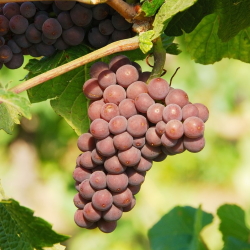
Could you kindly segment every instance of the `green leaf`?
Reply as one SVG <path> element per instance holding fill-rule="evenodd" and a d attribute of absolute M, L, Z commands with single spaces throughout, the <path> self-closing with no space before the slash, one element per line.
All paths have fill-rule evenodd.
<path fill-rule="evenodd" d="M 185 0 L 187 1 L 179 0 L 168 0 L 162 5 L 155 17 L 155 19 L 153 23 L 153 29 L 155 32 L 155 34 L 153 38 L 157 38 L 158 37 L 163 33 L 167 26 L 171 18 L 179 12 L 181 12 L 193 5 L 197 0 Z"/>
<path fill-rule="evenodd" d="M 31 250 L 35 249 L 40 250 L 44 247 L 48 247 L 52 246 L 56 243 L 61 242 L 67 240 L 69 236 L 58 234 L 51 229 L 52 228 L 50 224 L 44 220 L 40 218 L 33 215 L 33 211 L 25 207 L 20 206 L 18 202 L 12 199 L 0 201 L 0 249 L 5 250 L 18 250 L 20 249 Z"/>
<path fill-rule="evenodd" d="M 184 32 L 188 33 L 192 32 L 204 17 L 215 12 L 216 6 L 217 3 L 218 5 L 218 0 L 198 0 L 194 5 L 182 12 L 178 13 L 174 16 L 173 17 L 168 24 L 165 30 L 165 34 L 169 36 L 181 36 L 184 30 Z"/>
<path fill-rule="evenodd" d="M 142 52 L 145 54 L 151 50 L 153 46 L 152 40 L 151 42 L 153 35 L 154 37 L 154 31 L 150 30 L 149 31 L 141 33 L 140 32 L 139 39 L 139 46 Z"/>
<path fill-rule="evenodd" d="M 250 231 L 248 227 L 246 226 L 245 217 L 245 213 L 243 209 L 236 205 L 232 205 L 226 204 L 220 207 L 217 211 L 217 213 L 221 221 L 219 228 L 222 233 L 223 236 L 224 246 L 223 250 L 240 249 L 250 249 L 249 239 L 250 237 Z M 232 247 L 237 246 L 234 248 Z"/>
<path fill-rule="evenodd" d="M 0 129 L 2 129 L 6 131 L 6 132 L 10 134 L 12 133 L 14 128 L 14 124 L 20 124 L 20 116 L 23 116 L 27 118 L 27 119 L 31 119 L 30 104 L 28 100 L 27 99 L 5 89 L 0 89 L 0 118 L 1 116 L 0 123 Z"/>
<path fill-rule="evenodd" d="M 147 0 L 142 4 L 141 8 L 143 12 L 144 11 L 145 12 L 145 16 L 154 16 L 156 12 L 159 8 L 164 2 L 166 0 Z"/>
<path fill-rule="evenodd" d="M 216 14 L 212 14 L 205 17 L 195 29 L 194 31 L 189 34 L 185 34 L 184 44 L 186 51 L 190 53 L 191 57 L 198 63 L 205 64 L 212 64 L 215 62 L 219 61 L 223 58 L 232 58 L 240 60 L 244 62 L 250 63 L 250 35 L 249 37 L 250 28 L 240 31 L 237 36 L 236 36 L 229 41 L 224 43 L 220 40 L 217 34 L 219 25 L 219 19 Z"/>
<path fill-rule="evenodd" d="M 76 132 L 79 135 L 87 131 L 89 127 L 89 120 L 87 114 L 88 102 L 82 91 L 82 87 L 84 83 L 88 78 L 90 64 L 87 64 L 55 78 L 28 90 L 28 95 L 32 103 L 39 102 L 49 99 L 51 99 L 51 105 L 55 112 L 64 118 L 67 122 Z M 79 45 L 58 53 L 54 57 L 45 58 L 39 61 L 37 60 L 31 60 L 26 69 L 30 70 L 29 78 L 42 73 L 78 58 L 89 53 L 90 51 L 85 45 Z"/>
<path fill-rule="evenodd" d="M 163 33 L 161 36 L 162 41 L 162 45 L 165 49 L 167 54 L 177 55 L 181 53 L 181 52 L 178 48 L 178 44 L 173 43 L 175 37 L 170 37 L 166 35 Z"/>
<path fill-rule="evenodd" d="M 196 209 L 188 206 L 184 207 L 177 206 L 171 210 L 168 214 L 164 215 L 159 222 L 154 225 L 149 231 L 149 237 L 151 248 L 153 250 L 192 250 L 203 250 L 207 249 L 205 245 L 200 236 L 200 231 L 207 225 L 212 222 L 213 216 L 210 214 L 205 212 L 200 209 Z"/>
<path fill-rule="evenodd" d="M 235 36 L 242 30 L 249 27 L 250 25 L 250 17 L 249 13 L 250 5 L 250 1 L 248 0 L 244 0 L 240 1 L 236 0 L 220 0 L 220 4 L 218 10 L 219 20 L 219 25 L 218 34 L 219 38 L 224 42 L 226 42 L 233 38 Z"/>

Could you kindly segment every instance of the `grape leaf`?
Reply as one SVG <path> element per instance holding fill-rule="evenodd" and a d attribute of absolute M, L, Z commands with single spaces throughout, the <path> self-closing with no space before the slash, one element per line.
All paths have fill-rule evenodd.
<path fill-rule="evenodd" d="M 150 30 L 146 32 L 140 33 L 139 38 L 139 42 L 140 42 L 139 44 L 141 51 L 145 54 L 151 50 L 153 46 L 152 40 L 151 42 L 153 35 L 154 37 L 154 31 L 152 30 Z"/>
<path fill-rule="evenodd" d="M 223 250 L 240 249 L 250 249 L 249 239 L 250 237 L 250 229 L 246 226 L 245 217 L 245 213 L 243 209 L 236 205 L 232 205 L 226 204 L 220 207 L 217 211 L 217 213 L 221 221 L 219 228 L 222 233 L 224 243 L 224 247 Z"/>
<path fill-rule="evenodd" d="M 156 12 L 159 8 L 164 2 L 166 0 L 148 0 L 144 1 L 141 7 L 142 11 L 146 12 L 145 13 L 145 16 L 154 16 Z"/>
<path fill-rule="evenodd" d="M 155 32 L 153 39 L 158 37 L 163 33 L 172 17 L 178 13 L 183 11 L 193 5 L 197 0 L 185 0 L 187 1 L 179 0 L 169 0 L 162 4 L 162 5 L 159 10 L 155 17 L 155 19 L 153 23 L 153 29 Z"/>
<path fill-rule="evenodd" d="M 25 207 L 19 205 L 19 203 L 13 199 L 6 200 L 0 200 L 0 249 L 5 250 L 23 249 L 28 250 L 33 250 L 34 248 L 38 250 L 42 250 L 43 247 L 47 247 L 52 246 L 56 243 L 61 242 L 67 240 L 69 236 L 58 234 L 51 229 L 51 225 L 49 223 L 42 219 L 33 215 L 33 211 Z"/>
<path fill-rule="evenodd" d="M 192 32 L 188 34 L 185 34 L 184 44 L 183 45 L 186 50 L 197 63 L 206 64 L 212 64 L 215 62 L 219 61 L 223 58 L 232 58 L 240 60 L 244 62 L 250 63 L 250 40 L 249 36 L 250 28 L 245 29 L 240 31 L 236 36 L 227 42 L 222 42 L 219 38 L 217 34 L 219 25 L 219 20 L 218 15 L 214 14 L 206 16 Z"/>
<path fill-rule="evenodd" d="M 20 124 L 19 118 L 22 116 L 26 117 L 27 119 L 31 119 L 30 105 L 29 101 L 25 98 L 12 92 L 8 91 L 5 89 L 1 88 L 0 91 L 0 118 L 1 116 L 0 123 L 0 129 L 1 129 L 5 130 L 8 134 L 12 133 L 14 128 L 14 124 Z"/>
<path fill-rule="evenodd" d="M 55 112 L 64 118 L 67 122 L 76 132 L 79 135 L 88 130 L 89 126 L 89 120 L 87 114 L 88 102 L 82 91 L 82 86 L 87 79 L 89 74 L 88 70 L 91 64 L 87 64 L 55 78 L 28 90 L 28 95 L 32 103 L 39 102 L 49 99 L 51 99 L 51 105 Z M 56 67 L 71 61 L 90 52 L 90 51 L 85 45 L 79 45 L 58 53 L 54 57 L 45 58 L 39 61 L 34 59 L 30 61 L 26 67 L 30 72 L 28 76 L 29 78 L 47 71 L 48 70 Z"/>
<path fill-rule="evenodd" d="M 184 249 L 187 250 L 196 249 L 203 250 L 207 249 L 205 244 L 200 236 L 200 230 L 207 225 L 212 222 L 213 216 L 210 214 L 205 212 L 200 209 L 196 209 L 188 206 L 183 207 L 177 206 L 168 213 L 162 217 L 160 221 L 155 224 L 149 231 L 149 237 L 151 248 L 153 250 L 163 250 L 167 249 L 170 250 L 180 250 Z"/>
<path fill-rule="evenodd" d="M 219 3 L 219 7 L 217 12 L 219 17 L 219 22 L 218 35 L 220 39 L 224 42 L 226 42 L 233 38 L 235 36 L 242 30 L 250 26 L 250 17 L 249 13 L 250 5 L 250 1 L 248 0 L 244 0 L 240 1 L 236 0 L 220 0 Z"/>

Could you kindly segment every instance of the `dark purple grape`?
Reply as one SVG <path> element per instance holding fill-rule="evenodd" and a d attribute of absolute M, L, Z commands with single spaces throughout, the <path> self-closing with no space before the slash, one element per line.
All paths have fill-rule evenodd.
<path fill-rule="evenodd" d="M 44 56 L 48 57 L 53 55 L 56 51 L 53 45 L 48 45 L 42 42 L 37 44 L 36 43 L 35 47 L 38 53 Z"/>
<path fill-rule="evenodd" d="M 55 0 L 55 4 L 58 9 L 65 11 L 72 9 L 75 5 L 76 3 L 76 1 L 61 1 Z"/>
<path fill-rule="evenodd" d="M 90 68 L 90 74 L 91 78 L 98 78 L 99 74 L 103 71 L 106 70 L 110 69 L 109 68 L 108 64 L 107 64 L 103 62 L 100 61 L 96 62 L 93 64 L 92 65 Z"/>
<path fill-rule="evenodd" d="M 34 20 L 34 24 L 37 29 L 41 31 L 42 29 L 42 27 L 45 21 L 49 18 L 48 15 L 47 15 L 44 13 L 40 13 L 39 15 L 39 13 L 35 16 Z"/>
<path fill-rule="evenodd" d="M 110 157 L 114 155 L 115 154 L 117 150 L 116 149 L 114 146 L 113 139 L 111 136 L 109 136 L 105 138 L 97 141 L 96 146 L 97 151 L 102 155 L 106 157 Z"/>
<path fill-rule="evenodd" d="M 39 43 L 42 41 L 42 35 L 41 31 L 40 31 L 36 28 L 34 24 L 30 24 L 26 30 L 25 35 L 28 41 L 34 44 Z"/>
<path fill-rule="evenodd" d="M 127 120 L 124 116 L 118 115 L 120 116 L 116 116 L 112 118 L 109 122 L 109 129 L 112 134 L 116 135 L 124 132 L 125 130 L 126 132 L 127 126 Z"/>
<path fill-rule="evenodd" d="M 15 35 L 14 34 L 13 39 L 20 48 L 28 48 L 32 46 L 32 45 L 27 39 L 25 35 L 26 34 L 21 34 L 19 35 Z"/>
<path fill-rule="evenodd" d="M 106 36 L 101 33 L 98 28 L 95 27 L 91 29 L 88 33 L 88 40 L 91 46 L 93 46 L 95 48 L 99 48 L 103 47 L 108 44 L 109 38 L 109 36 Z"/>
<path fill-rule="evenodd" d="M 14 2 L 9 2 L 11 3 L 6 3 L 3 8 L 3 15 L 10 20 L 13 16 L 20 15 L 20 6 L 19 4 Z"/>
<path fill-rule="evenodd" d="M 42 27 L 42 31 L 44 35 L 45 36 L 50 39 L 56 39 L 60 37 L 62 33 L 62 27 L 60 23 L 59 23 L 57 19 L 53 18 L 49 18 L 44 22 Z"/>
<path fill-rule="evenodd" d="M 160 155 L 153 159 L 155 160 L 152 161 L 157 162 L 161 162 L 165 160 L 167 157 L 169 155 L 164 152 L 163 151 Z"/>
<path fill-rule="evenodd" d="M 6 67 L 10 69 L 16 69 L 22 66 L 24 61 L 24 57 L 22 53 L 17 53 L 19 54 L 13 54 L 12 59 L 6 63 L 5 64 Z"/>
<path fill-rule="evenodd" d="M 58 37 L 60 38 L 56 39 L 56 43 L 55 41 L 54 46 L 57 50 L 65 50 L 70 46 L 66 43 L 65 42 L 62 37 Z"/>
<path fill-rule="evenodd" d="M 148 124 L 147 120 L 144 116 L 140 115 L 134 115 L 128 119 L 127 131 L 134 137 L 139 137 L 144 136 L 148 128 Z"/>
<path fill-rule="evenodd" d="M 155 100 L 164 100 L 166 97 L 169 91 L 169 87 L 170 89 L 168 82 L 162 78 L 155 78 L 151 80 L 150 79 L 148 86 L 148 94 Z"/>
<path fill-rule="evenodd" d="M 125 132 L 119 134 L 114 136 L 113 138 L 113 142 L 116 149 L 121 150 L 126 150 L 130 148 L 131 146 L 132 148 L 133 142 L 133 138 L 129 133 L 125 131 Z"/>
<path fill-rule="evenodd" d="M 75 213 L 74 218 L 75 223 L 80 227 L 84 228 L 88 228 L 93 225 L 93 222 L 88 221 L 84 216 L 83 214 L 83 210 L 82 209 L 78 209 Z"/>
<path fill-rule="evenodd" d="M 107 172 L 111 174 L 119 174 L 123 173 L 126 169 L 127 168 L 126 166 L 121 164 L 121 163 L 116 155 L 115 154 L 114 156 L 107 158 L 104 163 L 104 166 Z"/>
<path fill-rule="evenodd" d="M 126 21 L 124 17 L 123 17 L 117 13 L 116 14 L 112 16 L 112 23 L 114 27 L 118 30 L 125 31 L 123 30 L 128 30 L 132 25 L 132 24 Z"/>
<path fill-rule="evenodd" d="M 2 36 L 8 33 L 9 29 L 9 21 L 4 15 L 0 15 L 0 28 L 1 26 L 0 31 L 0 35 Z"/>
<path fill-rule="evenodd" d="M 4 37 L 0 36 L 0 47 L 1 47 L 5 44 L 5 40 Z M 13 40 L 12 39 L 12 41 L 13 41 Z"/>
<path fill-rule="evenodd" d="M 134 66 L 128 64 L 121 66 L 118 70 L 117 68 L 116 75 L 117 83 L 123 87 L 126 88 L 131 84 L 139 79 L 139 74 L 137 70 Z"/>
<path fill-rule="evenodd" d="M 0 47 L 0 62 L 5 63 L 9 62 L 12 59 L 13 55 L 13 54 L 10 48 L 8 47 L 10 46 L 4 45 Z"/>
<path fill-rule="evenodd" d="M 132 31 L 128 30 L 123 31 L 115 29 L 112 34 L 111 37 L 113 42 L 129 38 L 132 36 L 131 33 L 131 32 Z"/>
<path fill-rule="evenodd" d="M 70 45 L 71 46 L 75 46 L 81 44 L 84 39 L 85 35 L 85 30 L 80 27 L 74 26 L 68 29 L 63 31 L 62 33 L 62 37 L 66 44 Z"/>
<path fill-rule="evenodd" d="M 90 9 L 86 8 L 78 3 L 70 10 L 70 15 L 72 20 L 74 24 L 81 27 L 85 27 L 89 25 L 91 23 L 92 19 L 92 11 Z"/>
<path fill-rule="evenodd" d="M 142 72 L 139 76 L 139 79 L 137 80 L 147 83 L 147 81 L 148 81 L 151 74 L 152 73 L 148 71 L 144 71 L 146 72 Z"/>
<path fill-rule="evenodd" d="M 122 164 L 126 166 L 134 166 L 139 163 L 141 155 L 141 151 L 138 149 L 132 146 L 132 147 L 126 150 L 122 151 L 118 151 L 118 158 L 121 163 Z"/>
<path fill-rule="evenodd" d="M 102 119 L 98 118 L 93 121 L 92 122 L 90 126 L 90 133 L 97 139 L 103 139 L 107 137 L 110 134 L 109 129 L 109 123 Z"/>
<path fill-rule="evenodd" d="M 104 190 L 99 190 L 95 192 L 92 198 L 92 203 L 95 208 L 100 211 L 105 211 L 109 209 L 112 205 L 113 201 L 113 197 L 111 193 L 106 189 L 102 189 Z"/>
<path fill-rule="evenodd" d="M 120 219 L 122 215 L 123 211 L 124 210 L 120 207 L 118 207 L 114 205 L 112 205 L 111 208 L 103 212 L 103 216 L 102 216 L 105 221 L 116 221 Z"/>
<path fill-rule="evenodd" d="M 123 173 L 119 174 L 112 174 L 108 173 L 107 176 L 107 187 L 113 192 L 120 192 L 124 191 L 127 187 L 128 183 L 128 178 L 127 174 Z"/>
<path fill-rule="evenodd" d="M 9 27 L 11 31 L 15 34 L 21 34 L 25 33 L 26 29 L 27 29 L 29 24 L 27 19 L 21 15 L 16 15 L 12 17 L 9 22 Z"/>
<path fill-rule="evenodd" d="M 185 136 L 189 137 L 190 138 L 196 138 L 201 137 L 204 133 L 205 125 L 203 121 L 203 120 L 198 117 L 192 116 L 193 117 L 188 117 L 183 123 L 184 132 Z"/>
<path fill-rule="evenodd" d="M 138 114 L 137 109 L 136 109 L 134 100 L 130 99 L 125 99 L 120 102 L 119 107 L 120 115 L 121 115 L 128 119 L 129 118 L 134 115 Z"/>
<path fill-rule="evenodd" d="M 111 20 L 110 19 L 106 19 L 100 22 L 98 27 L 100 32 L 104 35 L 111 35 L 113 33 L 114 29 L 114 27 Z"/>
<path fill-rule="evenodd" d="M 74 24 L 72 20 L 68 11 L 64 11 L 60 13 L 57 17 L 57 19 L 60 24 L 64 30 L 66 30 L 72 27 Z"/>
<path fill-rule="evenodd" d="M 92 10 L 93 14 L 93 18 L 95 18 L 97 20 L 104 20 L 109 14 L 109 9 L 110 9 L 109 5 L 105 4 L 99 4 L 95 6 L 94 6 Z"/>
<path fill-rule="evenodd" d="M 106 188 L 107 184 L 107 180 L 106 175 L 103 171 L 96 171 L 92 173 L 89 178 L 90 185 L 95 189 L 98 190 Z"/>
<path fill-rule="evenodd" d="M 100 211 L 93 207 L 92 203 L 90 202 L 86 204 L 83 209 L 83 214 L 85 218 L 89 221 L 94 222 L 96 222 L 100 220 L 102 215 Z"/>
<path fill-rule="evenodd" d="M 21 15 L 25 17 L 26 18 L 30 18 L 34 16 L 36 12 L 36 6 L 31 2 L 25 2 L 21 4 L 20 7 L 20 11 Z"/>
<path fill-rule="evenodd" d="M 83 181 L 79 184 L 79 192 L 82 197 L 87 200 L 91 200 L 93 196 L 96 192 L 95 191 L 90 184 L 89 179 L 87 179 Z"/>

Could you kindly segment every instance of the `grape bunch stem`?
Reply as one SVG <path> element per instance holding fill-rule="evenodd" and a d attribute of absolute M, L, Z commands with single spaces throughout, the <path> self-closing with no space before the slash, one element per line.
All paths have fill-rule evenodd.
<path fill-rule="evenodd" d="M 30 79 L 10 89 L 10 91 L 11 91 L 18 94 L 31 88 L 47 81 L 61 75 L 74 69 L 84 65 L 90 62 L 118 52 L 133 50 L 139 48 L 139 40 L 138 36 L 135 36 L 135 37 L 114 42 L 100 49 L 96 50 L 70 62 L 48 71 L 44 73 Z"/>

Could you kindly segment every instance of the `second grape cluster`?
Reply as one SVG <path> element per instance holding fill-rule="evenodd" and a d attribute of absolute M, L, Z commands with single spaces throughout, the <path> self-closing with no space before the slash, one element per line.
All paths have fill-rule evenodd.
<path fill-rule="evenodd" d="M 79 192 L 74 198 L 74 203 L 78 209 L 75 214 L 75 221 L 78 226 L 91 229 L 97 227 L 104 232 L 111 232 L 117 227 L 117 222 L 121 217 L 123 212 L 130 211 L 135 205 L 136 201 L 135 196 L 139 191 L 144 180 L 146 173 L 152 166 L 153 161 L 163 161 L 167 156 L 181 153 L 187 150 L 191 152 L 198 152 L 205 147 L 204 132 L 204 124 L 207 120 L 209 115 L 208 109 L 201 103 L 191 103 L 186 92 L 180 89 L 176 89 L 170 86 L 167 81 L 162 78 L 154 78 L 146 83 L 150 75 L 149 71 L 143 73 L 139 64 L 130 61 L 126 56 L 120 55 L 112 58 L 109 64 L 98 62 L 92 65 L 90 72 L 91 78 L 83 84 L 83 94 L 92 101 L 87 111 L 91 122 L 89 132 L 81 135 L 78 140 L 78 147 L 83 153 L 78 157 L 73 176 L 76 182 L 76 188 Z"/>

